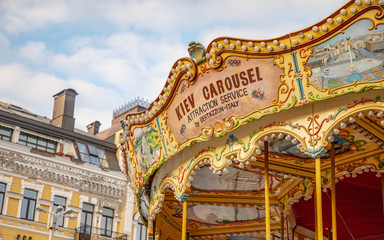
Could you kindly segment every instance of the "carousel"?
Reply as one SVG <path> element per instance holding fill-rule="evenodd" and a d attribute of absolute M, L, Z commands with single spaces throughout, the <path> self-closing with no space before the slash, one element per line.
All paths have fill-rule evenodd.
<path fill-rule="evenodd" d="M 179 59 L 171 68 L 164 87 L 158 97 L 145 111 L 129 115 L 121 121 L 123 131 L 120 135 L 119 148 L 125 161 L 125 170 L 131 181 L 141 215 L 148 228 L 148 238 L 159 240 L 186 240 L 327 239 L 384 239 L 383 187 L 384 183 L 384 61 L 384 0 L 357 0 L 351 1 L 320 22 L 305 29 L 272 39 L 264 40 L 251 40 L 226 37 L 214 39 L 206 48 L 199 43 L 191 42 L 188 49 L 190 57 Z"/>

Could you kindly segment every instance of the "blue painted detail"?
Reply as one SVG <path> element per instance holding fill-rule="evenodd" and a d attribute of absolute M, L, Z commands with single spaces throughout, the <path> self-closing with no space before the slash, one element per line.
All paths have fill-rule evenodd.
<path fill-rule="evenodd" d="M 300 100 L 302 100 L 306 98 L 304 92 L 304 90 L 302 82 L 302 78 L 300 77 L 296 79 L 299 87 L 300 95 Z"/>
<path fill-rule="evenodd" d="M 346 82 L 349 84 L 351 84 L 355 82 L 355 81 L 357 82 L 361 80 L 363 76 L 362 74 L 356 72 L 354 73 L 353 73 L 346 77 Z"/>
<path fill-rule="evenodd" d="M 163 134 L 162 133 L 160 126 L 159 120 L 157 116 L 156 121 L 158 127 L 159 133 L 159 134 Z"/>
<path fill-rule="evenodd" d="M 321 146 L 322 147 L 319 147 L 315 149 L 314 149 L 307 147 L 305 150 L 305 152 L 312 155 L 314 159 L 315 158 L 316 158 L 324 156 L 326 152 L 327 152 L 325 148 Z"/>
<path fill-rule="evenodd" d="M 189 196 L 189 194 L 185 194 L 185 193 L 181 195 L 178 194 L 178 197 L 179 201 L 183 202 L 187 201 L 187 200 Z"/>
<path fill-rule="evenodd" d="M 296 53 L 297 55 L 297 51 L 295 51 L 291 52 L 291 54 L 294 62 L 295 72 L 296 73 L 300 73 L 300 70 L 298 66 L 297 58 Z"/>
<path fill-rule="evenodd" d="M 205 61 L 206 59 L 205 54 L 206 56 L 206 51 L 204 46 L 201 43 L 197 42 L 191 41 L 188 46 L 188 51 L 190 56 L 196 64 L 199 64 Z"/>
<path fill-rule="evenodd" d="M 127 137 L 126 130 L 126 125 L 124 120 L 123 119 L 119 122 L 121 123 L 122 130 L 123 128 L 124 136 Z"/>
<path fill-rule="evenodd" d="M 336 121 L 337 117 L 341 112 L 346 111 L 347 111 L 347 108 L 339 108 L 337 113 L 335 115 L 331 115 L 329 119 L 335 121 Z"/>
<path fill-rule="evenodd" d="M 162 142 L 165 152 L 165 153 L 168 157 L 169 154 L 168 154 L 166 145 L 163 137 L 161 138 Z M 157 116 L 156 121 L 160 136 L 162 133 L 160 126 L 159 120 Z"/>
<path fill-rule="evenodd" d="M 162 141 L 165 152 L 166 155 L 169 155 L 167 151 L 167 148 L 166 147 L 164 138 L 162 138 Z"/>

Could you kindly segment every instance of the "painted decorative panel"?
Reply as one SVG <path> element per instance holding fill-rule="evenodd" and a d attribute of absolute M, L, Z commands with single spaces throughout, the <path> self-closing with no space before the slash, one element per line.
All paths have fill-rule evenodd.
<path fill-rule="evenodd" d="M 154 173 L 162 176 L 152 188 L 151 206 L 158 206 L 161 195 L 160 187 L 165 185 L 174 192 L 175 198 L 181 201 L 187 198 L 190 190 L 212 188 L 214 181 L 217 188 L 233 189 L 231 176 L 235 171 L 230 168 L 231 164 L 236 164 L 237 169 L 257 168 L 261 167 L 253 153 L 264 151 L 262 141 L 267 134 L 273 143 L 268 157 L 283 172 L 290 169 L 302 177 L 312 178 L 313 158 L 320 158 L 326 166 L 330 147 L 329 139 L 334 139 L 337 147 L 336 154 L 344 164 L 352 153 L 365 154 L 370 151 L 381 154 L 381 137 L 370 138 L 355 131 L 362 126 L 371 124 L 379 125 L 383 107 L 382 92 L 374 92 L 384 90 L 384 26 L 382 1 L 350 1 L 327 18 L 312 26 L 274 39 L 260 40 L 241 39 L 225 37 L 214 39 L 206 48 L 199 43 L 191 42 L 188 51 L 191 58 L 182 58 L 175 62 L 170 71 L 164 87 L 158 97 L 145 111 L 130 115 L 121 123 L 124 131 L 120 141 L 127 168 L 125 172 L 129 173 L 137 198 L 146 184 L 150 184 Z M 211 171 L 221 177 L 204 185 L 203 178 L 200 184 L 187 179 L 193 168 L 212 167 Z M 304 195 L 312 192 L 305 187 L 310 184 L 307 180 L 295 183 Z M 264 189 L 255 176 L 255 181 L 243 187 L 248 190 Z M 366 155 L 375 168 L 380 168 L 382 160 Z M 273 173 L 273 177 L 283 183 L 287 174 Z M 381 127 L 373 127 L 372 132 L 381 132 Z M 275 193 L 283 195 L 279 199 L 289 198 L 287 193 Z M 358 111 L 366 111 L 360 120 Z M 149 209 L 149 216 L 154 215 L 155 209 Z M 162 166 L 167 166 L 167 173 L 162 172 Z M 333 99 L 337 99 L 337 107 Z M 363 116 L 369 116 L 368 121 Z M 288 207 L 287 203 L 280 204 Z M 264 160 L 261 155 L 258 159 Z"/>

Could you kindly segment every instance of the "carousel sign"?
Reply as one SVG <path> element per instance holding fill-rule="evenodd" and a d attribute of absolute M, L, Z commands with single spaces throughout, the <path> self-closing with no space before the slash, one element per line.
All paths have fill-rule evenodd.
<path fill-rule="evenodd" d="M 161 94 L 145 111 L 128 115 L 122 122 L 123 131 L 119 137 L 120 149 L 125 160 L 125 169 L 133 184 L 137 203 L 144 219 L 148 224 L 148 239 L 186 239 L 187 233 L 190 238 L 210 240 L 227 240 L 235 236 L 269 239 L 274 236 L 282 239 L 295 233 L 289 231 L 295 226 L 302 226 L 294 231 L 304 236 L 319 239 L 323 239 L 323 209 L 332 208 L 332 239 L 337 239 L 336 181 L 342 182 L 345 175 L 347 183 L 360 186 L 358 175 L 365 174 L 363 180 L 370 179 L 373 186 L 380 183 L 384 169 L 384 59 L 384 1 L 371 1 L 351 0 L 334 14 L 314 25 L 278 38 L 265 40 L 249 40 L 226 37 L 214 39 L 206 49 L 199 43 L 191 42 L 188 49 L 191 58 L 181 58 L 173 65 Z M 362 227 L 350 225 L 362 238 L 373 239 L 384 236 L 382 228 L 370 233 Z M 331 189 L 332 201 L 322 201 L 322 191 Z M 316 205 L 311 209 L 301 201 L 310 199 L 314 195 Z M 360 199 L 360 193 L 355 195 L 340 197 L 342 202 L 343 198 Z M 347 232 L 340 232 L 339 238 L 350 239 Z M 373 217 L 362 213 L 360 218 L 371 221 Z M 287 214 L 293 214 L 297 221 L 290 223 Z M 304 216 L 314 212 L 318 213 L 309 217 L 317 221 L 311 222 Z M 378 197 L 374 204 L 382 204 L 381 195 L 375 193 Z M 381 215 L 373 221 L 382 222 Z M 361 205 L 361 201 L 349 205 Z M 301 210 L 304 214 L 294 215 Z M 339 184 L 344 193 L 343 184 Z"/>
<path fill-rule="evenodd" d="M 226 60 L 226 68 L 219 72 L 213 71 L 204 74 L 192 85 L 188 86 L 187 80 L 181 83 L 174 100 L 168 109 L 169 118 L 168 122 L 178 141 L 184 141 L 188 137 L 199 135 L 201 127 L 207 126 L 222 127 L 222 120 L 232 115 L 246 115 L 253 111 L 263 108 L 271 104 L 273 100 L 277 98 L 277 91 L 280 83 L 279 78 L 281 73 L 281 69 L 273 65 L 273 58 L 261 59 L 248 59 L 240 57 L 231 57 Z"/>

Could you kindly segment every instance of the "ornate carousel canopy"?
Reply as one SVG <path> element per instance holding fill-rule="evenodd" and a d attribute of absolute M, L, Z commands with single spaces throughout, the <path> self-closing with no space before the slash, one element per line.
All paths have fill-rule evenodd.
<path fill-rule="evenodd" d="M 180 58 L 172 67 L 163 89 L 157 99 L 143 112 L 129 115 L 121 121 L 123 130 L 120 139 L 121 153 L 125 160 L 125 170 L 131 181 L 142 216 L 148 225 L 150 239 L 212 239 L 235 240 L 274 239 L 322 239 L 324 235 L 330 239 L 384 239 L 383 189 L 381 174 L 384 168 L 384 31 L 384 0 L 356 0 L 348 3 L 324 20 L 308 28 L 273 39 L 263 40 L 249 40 L 226 37 L 213 40 L 207 48 L 196 42 L 190 42 L 188 50 L 191 58 Z"/>

